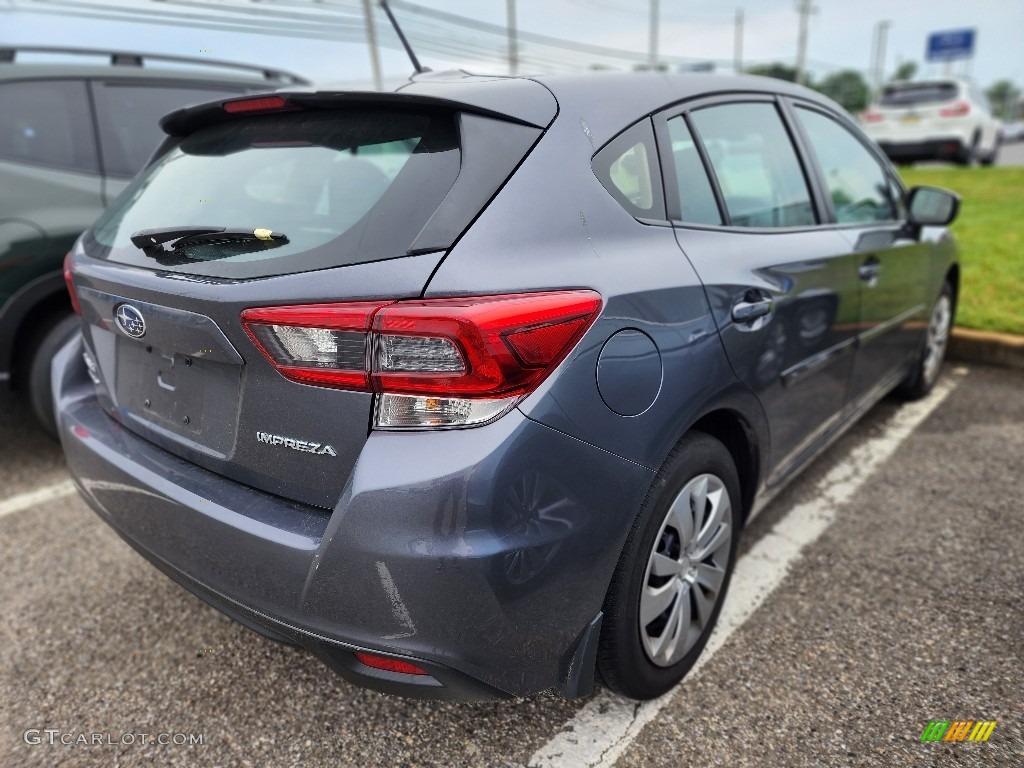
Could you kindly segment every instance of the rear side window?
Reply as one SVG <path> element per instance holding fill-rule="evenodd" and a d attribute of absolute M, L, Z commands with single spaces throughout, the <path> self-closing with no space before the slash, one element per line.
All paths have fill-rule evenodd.
<path fill-rule="evenodd" d="M 817 158 L 839 223 L 849 223 L 885 221 L 897 218 L 896 205 L 892 197 L 891 186 L 883 167 L 865 146 L 845 127 L 819 112 L 798 106 L 796 112 Z"/>
<path fill-rule="evenodd" d="M 402 256 L 449 191 L 460 171 L 460 148 L 453 114 L 370 109 L 338 111 L 304 111 L 233 120 L 199 130 L 187 137 L 142 172 L 112 204 L 84 241 L 90 255 L 145 267 L 159 267 L 192 274 L 242 278 L 289 273 Z M 269 229 L 283 234 L 288 240 L 187 243 L 151 258 L 135 247 L 129 238 L 137 230 L 188 226 Z"/>
<path fill-rule="evenodd" d="M 596 154 L 593 161 L 594 172 L 608 191 L 624 209 L 636 218 L 665 219 L 664 200 L 652 125 L 649 120 L 643 120 L 616 137 Z"/>
<path fill-rule="evenodd" d="M 0 85 L 0 158 L 83 172 L 99 172 L 91 116 L 84 81 L 47 81 L 15 82 Z"/>
<path fill-rule="evenodd" d="M 719 225 L 723 222 L 710 181 L 690 131 L 682 117 L 677 117 L 668 121 L 672 158 L 678 190 L 680 209 L 680 221 L 698 224 Z"/>
<path fill-rule="evenodd" d="M 147 161 L 164 137 L 157 121 L 165 114 L 185 106 L 239 95 L 243 90 L 190 87 L 176 87 L 153 84 L 146 85 L 94 82 L 92 86 L 96 102 L 104 169 L 107 174 L 125 177 L 134 176 Z"/>
<path fill-rule="evenodd" d="M 892 85 L 884 87 L 879 99 L 879 105 L 893 107 L 900 107 L 932 104 L 950 101 L 957 98 L 959 89 L 956 83 L 948 82 L 924 82 L 910 84 Z"/>
<path fill-rule="evenodd" d="M 767 103 L 735 103 L 702 108 L 691 113 L 691 119 L 708 155 L 722 193 L 731 225 L 741 227 L 792 227 L 814 225 L 816 221 L 808 187 L 793 145 L 774 105 Z"/>

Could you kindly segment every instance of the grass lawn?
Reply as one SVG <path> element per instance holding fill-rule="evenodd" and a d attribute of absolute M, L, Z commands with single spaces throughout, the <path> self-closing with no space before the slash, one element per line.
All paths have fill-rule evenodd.
<path fill-rule="evenodd" d="M 900 168 L 901 175 L 908 186 L 929 185 L 948 188 L 962 197 L 960 213 L 952 228 L 960 247 L 962 272 L 957 325 L 982 330 L 1024 334 L 1024 167 L 965 168 L 947 167 Z"/>

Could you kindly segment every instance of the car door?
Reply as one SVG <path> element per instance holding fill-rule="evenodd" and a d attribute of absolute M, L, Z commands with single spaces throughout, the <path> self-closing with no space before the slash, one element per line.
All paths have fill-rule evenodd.
<path fill-rule="evenodd" d="M 85 85 L 79 80 L 46 79 L 13 81 L 0 84 L 0 306 L 12 294 L 36 278 L 59 270 L 64 256 L 78 236 L 102 211 L 101 186 L 95 141 Z"/>
<path fill-rule="evenodd" d="M 801 162 L 783 112 L 772 96 L 733 97 L 697 103 L 662 114 L 657 121 L 668 203 L 680 247 L 702 278 L 726 354 L 737 377 L 753 390 L 763 406 L 771 433 L 769 484 L 781 478 L 801 464 L 841 421 L 852 367 L 857 315 L 857 283 L 855 259 L 842 235 L 820 224 L 820 204 L 814 182 Z"/>
<path fill-rule="evenodd" d="M 918 241 L 906 225 L 901 189 L 890 173 L 888 163 L 881 158 L 853 126 L 846 125 L 842 117 L 808 103 L 793 103 L 795 121 L 807 143 L 812 162 L 818 168 L 826 188 L 828 215 L 836 222 L 837 230 L 848 241 L 849 255 L 856 263 L 860 296 L 856 353 L 849 395 L 851 407 L 856 408 L 874 401 L 906 373 L 908 363 L 918 354 L 929 301 L 925 295 L 929 263 L 928 245 Z"/>

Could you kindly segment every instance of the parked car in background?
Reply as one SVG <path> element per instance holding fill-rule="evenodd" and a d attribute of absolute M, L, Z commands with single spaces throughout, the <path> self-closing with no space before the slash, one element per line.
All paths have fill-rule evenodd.
<path fill-rule="evenodd" d="M 716 622 L 736 561 L 740 530 L 764 502 L 888 391 L 923 397 L 938 379 L 960 287 L 956 247 L 946 227 L 958 212 L 956 195 L 926 186 L 907 191 L 888 160 L 836 103 L 808 89 L 770 78 L 624 74 L 528 78 L 476 78 L 461 72 L 421 76 L 395 93 L 287 90 L 182 109 L 162 119 L 170 140 L 75 246 L 67 268 L 84 329 L 53 361 L 61 437 L 75 485 L 103 520 L 166 574 L 230 616 L 272 639 L 303 646 L 356 684 L 405 695 L 447 697 L 522 696 L 552 688 L 571 698 L 591 691 L 596 671 L 617 692 L 644 700 L 666 692 L 695 664 Z"/>
<path fill-rule="evenodd" d="M 1014 143 L 1024 141 L 1024 121 L 1017 120 L 1004 123 L 1002 127 L 1002 143 Z"/>
<path fill-rule="evenodd" d="M 0 48 L 0 388 L 21 390 L 44 429 L 55 435 L 49 369 L 53 354 L 77 327 L 63 278 L 62 262 L 74 241 L 143 166 L 162 138 L 158 117 L 183 105 L 306 81 L 286 73 L 203 59 L 40 47 Z M 90 61 L 83 64 L 54 63 L 53 57 L 68 54 L 80 55 Z"/>
<path fill-rule="evenodd" d="M 884 85 L 877 100 L 861 115 L 864 130 L 894 162 L 905 163 L 932 160 L 944 160 L 966 165 L 976 162 L 989 166 L 996 161 L 1000 142 L 1000 127 L 983 92 L 970 80 L 955 78 L 943 78 L 924 81 L 901 81 Z"/>

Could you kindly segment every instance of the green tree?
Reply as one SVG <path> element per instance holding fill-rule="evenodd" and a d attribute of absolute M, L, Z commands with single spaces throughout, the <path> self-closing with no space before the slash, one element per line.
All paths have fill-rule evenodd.
<path fill-rule="evenodd" d="M 912 60 L 901 62 L 890 77 L 890 81 L 908 80 L 912 80 L 918 70 L 918 63 Z"/>
<path fill-rule="evenodd" d="M 1016 108 L 1021 96 L 1021 91 L 1012 81 L 1003 79 L 996 82 L 985 91 L 995 115 L 1005 120 L 1011 120 L 1015 118 Z"/>
<path fill-rule="evenodd" d="M 843 70 L 830 74 L 812 87 L 836 101 L 850 112 L 859 112 L 866 108 L 870 99 L 870 88 L 861 73 L 855 70 Z"/>
<path fill-rule="evenodd" d="M 764 76 L 794 82 L 796 81 L 796 68 L 778 62 L 774 62 L 769 64 L 752 66 L 746 69 L 747 74 Z M 810 84 L 810 78 L 804 73 L 807 79 L 807 83 Z"/>

